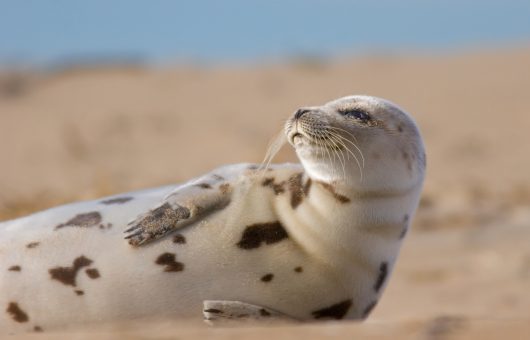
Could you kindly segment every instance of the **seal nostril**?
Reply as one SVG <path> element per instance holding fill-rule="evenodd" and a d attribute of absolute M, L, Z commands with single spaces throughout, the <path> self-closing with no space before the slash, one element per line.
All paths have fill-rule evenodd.
<path fill-rule="evenodd" d="M 305 109 L 298 109 L 295 113 L 295 119 L 299 119 L 300 118 L 306 113 L 310 111 L 311 110 Z"/>

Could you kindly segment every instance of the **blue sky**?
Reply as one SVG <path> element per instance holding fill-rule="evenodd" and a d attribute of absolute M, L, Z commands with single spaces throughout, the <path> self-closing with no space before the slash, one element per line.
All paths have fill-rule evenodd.
<path fill-rule="evenodd" d="M 480 47 L 497 47 L 530 44 L 530 0 L 374 0 L 370 1 L 314 0 L 253 1 L 249 0 L 198 1 L 72 0 L 0 0 L 0 63 L 30 63 L 45 64 L 73 58 L 132 57 L 156 63 L 177 60 L 197 60 L 206 62 L 275 59 L 300 55 L 327 56 L 373 52 L 398 53 L 408 50 L 447 51 Z"/>

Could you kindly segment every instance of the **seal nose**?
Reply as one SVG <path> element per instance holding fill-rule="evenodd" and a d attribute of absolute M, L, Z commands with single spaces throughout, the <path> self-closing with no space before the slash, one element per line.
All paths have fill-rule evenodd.
<path fill-rule="evenodd" d="M 294 117 L 296 118 L 294 119 L 298 119 L 300 118 L 306 113 L 310 111 L 309 109 L 301 108 L 302 109 L 298 109 L 295 113 Z"/>

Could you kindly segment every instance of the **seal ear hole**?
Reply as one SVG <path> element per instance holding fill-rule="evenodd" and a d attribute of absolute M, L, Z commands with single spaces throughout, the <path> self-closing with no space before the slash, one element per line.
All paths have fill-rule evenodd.
<path fill-rule="evenodd" d="M 368 122 L 372 120 L 372 117 L 366 112 L 364 110 L 352 108 L 353 109 L 343 109 L 338 111 L 342 116 L 353 118 L 359 121 L 364 123 Z"/>

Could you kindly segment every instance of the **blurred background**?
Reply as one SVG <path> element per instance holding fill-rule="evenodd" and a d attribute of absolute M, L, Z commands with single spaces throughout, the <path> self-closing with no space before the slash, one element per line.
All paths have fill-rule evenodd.
<path fill-rule="evenodd" d="M 527 153 L 530 142 L 530 2 L 521 0 L 374 1 L 318 0 L 248 1 L 239 0 L 211 1 L 14 1 L 0 0 L 0 221 L 63 203 L 183 181 L 226 163 L 262 161 L 270 139 L 281 130 L 284 120 L 299 106 L 320 104 L 348 94 L 368 94 L 390 99 L 412 114 L 419 124 L 427 147 L 428 169 L 424 193 L 414 224 L 386 293 L 365 324 L 340 324 L 335 330 L 341 334 L 391 334 L 396 338 L 494 338 L 505 335 L 517 340 L 530 331 L 530 160 Z M 291 149 L 286 146 L 274 161 L 297 161 Z M 317 327 L 311 334 L 325 331 Z"/>

